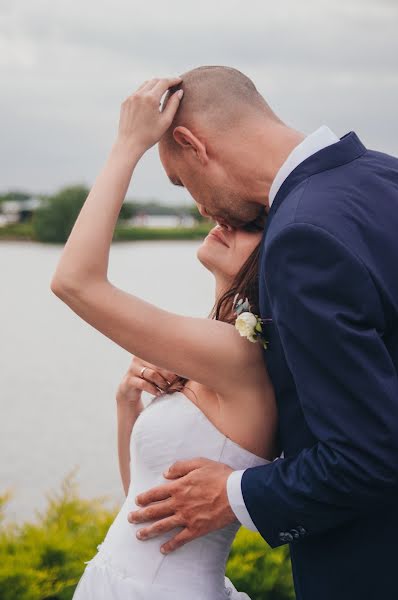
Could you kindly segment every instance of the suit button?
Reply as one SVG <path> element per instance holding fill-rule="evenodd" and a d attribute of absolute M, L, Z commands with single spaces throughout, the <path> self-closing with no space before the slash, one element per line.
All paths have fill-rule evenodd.
<path fill-rule="evenodd" d="M 301 536 L 305 536 L 307 533 L 308 532 L 304 529 L 305 528 L 301 526 L 297 526 L 297 530 Z"/>
<path fill-rule="evenodd" d="M 290 542 L 294 541 L 292 540 L 294 539 L 292 534 L 288 532 L 285 535 L 285 541 Z"/>
<path fill-rule="evenodd" d="M 286 532 L 281 532 L 280 531 L 279 536 L 280 541 L 285 542 L 286 540 Z"/>
<path fill-rule="evenodd" d="M 291 529 L 290 532 L 293 536 L 294 539 L 298 539 L 300 536 L 300 535 L 297 529 Z"/>

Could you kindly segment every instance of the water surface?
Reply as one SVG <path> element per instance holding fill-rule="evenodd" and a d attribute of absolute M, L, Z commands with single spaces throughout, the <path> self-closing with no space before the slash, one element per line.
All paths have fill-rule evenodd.
<path fill-rule="evenodd" d="M 63 246 L 24 242 L 0 242 L 0 391 L 0 494 L 11 487 L 15 494 L 6 515 L 19 520 L 32 517 L 36 509 L 43 509 L 47 492 L 59 490 L 61 481 L 74 467 L 78 467 L 77 478 L 82 496 L 108 495 L 113 503 L 121 503 L 124 498 L 117 462 L 115 391 L 131 360 L 131 355 L 82 320 L 50 291 L 50 282 Z M 109 277 L 113 284 L 148 301 L 178 313 L 195 316 L 206 316 L 213 303 L 214 291 L 213 278 L 197 260 L 196 253 L 201 241 L 115 242 L 110 252 Z"/>

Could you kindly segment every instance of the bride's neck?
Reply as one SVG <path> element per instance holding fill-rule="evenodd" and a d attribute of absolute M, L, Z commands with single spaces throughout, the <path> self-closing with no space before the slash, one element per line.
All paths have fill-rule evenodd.
<path fill-rule="evenodd" d="M 223 280 L 222 278 L 218 277 L 215 280 L 215 302 L 217 303 L 224 293 L 228 291 L 230 289 L 231 283 L 230 281 Z"/>

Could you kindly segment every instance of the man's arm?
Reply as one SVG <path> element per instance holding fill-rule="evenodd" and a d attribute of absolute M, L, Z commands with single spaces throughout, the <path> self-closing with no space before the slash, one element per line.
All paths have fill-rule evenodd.
<path fill-rule="evenodd" d="M 245 527 L 255 532 L 259 532 L 257 528 L 254 524 L 246 507 L 243 496 L 241 486 L 241 482 L 244 470 L 236 470 L 230 474 L 227 480 L 227 495 L 230 506 L 238 520 Z"/>
<path fill-rule="evenodd" d="M 241 482 L 244 501 L 252 519 L 263 537 L 274 547 L 305 535 L 318 534 L 372 510 L 377 505 L 396 502 L 398 487 L 398 385 L 396 369 L 383 341 L 384 316 L 379 295 L 365 266 L 353 252 L 328 232 L 314 225 L 294 223 L 288 226 L 272 240 L 265 256 L 266 277 L 274 324 L 278 329 L 287 362 L 293 376 L 307 425 L 318 441 L 313 447 L 304 449 L 296 456 L 245 470 Z"/>

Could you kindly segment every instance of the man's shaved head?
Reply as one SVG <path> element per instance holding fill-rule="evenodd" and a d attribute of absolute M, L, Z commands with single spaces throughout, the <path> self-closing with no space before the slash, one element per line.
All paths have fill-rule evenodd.
<path fill-rule="evenodd" d="M 178 150 L 178 146 L 173 139 L 173 131 L 177 126 L 182 125 L 195 132 L 199 124 L 221 132 L 239 124 L 247 116 L 256 112 L 274 119 L 278 119 L 257 89 L 251 79 L 235 68 L 223 66 L 202 66 L 181 74 L 182 82 L 170 89 L 167 93 L 163 105 L 163 109 L 172 94 L 179 89 L 184 90 L 184 95 L 171 126 L 163 137 L 162 142 L 170 149 Z"/>
<path fill-rule="evenodd" d="M 280 152 L 285 152 L 285 147 L 278 147 L 279 142 L 290 130 L 274 113 L 249 77 L 234 68 L 223 66 L 200 66 L 181 75 L 181 82 L 167 91 L 161 111 L 165 108 L 173 93 L 180 89 L 184 92 L 176 110 L 172 123 L 160 140 L 158 147 L 160 159 L 167 175 L 173 184 L 185 187 L 195 201 L 201 214 L 238 228 L 256 219 L 264 214 L 270 182 L 275 174 Z"/>

